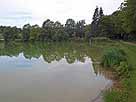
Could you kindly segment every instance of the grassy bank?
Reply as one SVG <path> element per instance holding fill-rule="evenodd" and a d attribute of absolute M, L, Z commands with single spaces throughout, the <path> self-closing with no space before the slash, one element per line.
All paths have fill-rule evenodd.
<path fill-rule="evenodd" d="M 132 66 L 133 69 L 132 70 L 130 73 L 130 77 L 128 81 L 127 79 L 128 84 L 127 89 L 128 87 L 128 101 L 126 102 L 136 102 L 136 44 L 126 43 L 127 42 L 122 42 L 122 47 L 125 51 L 126 52 L 128 57 L 128 61 Z"/>
<path fill-rule="evenodd" d="M 96 42 L 92 45 L 95 46 L 100 47 L 101 49 L 101 56 L 103 52 L 104 54 L 104 50 L 110 48 L 119 48 L 123 50 L 126 54 L 127 56 L 127 60 L 129 64 L 130 64 L 132 68 L 129 72 L 130 73 L 130 77 L 128 78 L 119 78 L 118 76 L 118 82 L 120 83 L 116 83 L 121 85 L 117 85 L 120 87 L 114 87 L 110 90 L 105 92 L 104 97 L 105 102 L 136 102 L 136 96 L 135 98 L 136 94 L 136 44 L 132 43 L 129 43 L 121 41 L 103 41 L 101 42 Z M 99 58 L 98 60 L 100 60 Z"/>

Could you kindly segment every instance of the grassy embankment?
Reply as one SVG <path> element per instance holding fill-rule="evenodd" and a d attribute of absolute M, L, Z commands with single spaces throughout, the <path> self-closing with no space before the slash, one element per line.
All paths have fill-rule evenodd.
<path fill-rule="evenodd" d="M 129 70 L 129 77 L 123 76 L 125 77 L 116 76 L 119 78 L 117 78 L 119 83 L 116 83 L 121 87 L 114 87 L 110 90 L 105 92 L 104 95 L 104 101 L 107 102 L 136 102 L 136 44 L 132 43 L 128 43 L 121 41 L 98 41 L 94 43 L 93 46 L 98 47 L 101 49 L 101 54 L 98 54 L 101 56 L 96 60 L 99 60 L 100 61 L 105 49 L 114 48 L 120 49 L 124 51 L 126 54 L 127 61 L 129 65 L 131 65 L 132 70 Z M 117 74 L 116 72 L 115 74 Z"/>

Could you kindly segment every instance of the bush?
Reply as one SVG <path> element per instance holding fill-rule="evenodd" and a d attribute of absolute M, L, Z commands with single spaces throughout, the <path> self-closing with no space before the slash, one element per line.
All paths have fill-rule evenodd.
<path fill-rule="evenodd" d="M 104 54 L 103 54 L 101 62 L 102 66 L 107 67 L 115 67 L 113 66 L 118 65 L 121 63 L 119 62 L 126 61 L 126 55 L 124 51 L 120 49 L 114 48 L 110 48 L 106 50 L 105 50 Z"/>
<path fill-rule="evenodd" d="M 129 77 L 131 75 L 129 73 L 130 67 L 127 62 L 120 62 L 120 65 L 116 67 L 114 67 L 114 69 L 119 76 L 124 77 Z"/>

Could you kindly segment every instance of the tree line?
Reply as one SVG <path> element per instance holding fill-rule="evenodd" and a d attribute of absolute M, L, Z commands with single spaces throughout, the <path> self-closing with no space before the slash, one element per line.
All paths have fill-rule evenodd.
<path fill-rule="evenodd" d="M 120 5 L 119 9 L 114 12 L 110 15 L 104 15 L 102 7 L 96 7 L 92 20 L 92 23 L 87 25 L 85 22 L 85 20 L 81 20 L 77 22 L 74 21 L 76 20 L 71 19 L 67 19 L 66 23 L 64 25 L 62 24 L 58 21 L 55 22 L 48 19 L 47 20 L 43 22 L 42 27 L 41 27 L 37 25 L 33 25 L 27 24 L 22 27 L 24 28 L 10 27 L 4 26 L 0 26 L 0 39 L 4 39 L 6 41 L 20 40 L 25 42 L 28 41 L 58 41 L 71 40 L 85 39 L 89 39 L 92 37 L 105 37 L 113 39 L 130 40 L 136 40 L 136 1 L 134 0 L 126 0 Z"/>
<path fill-rule="evenodd" d="M 66 23 L 67 24 L 63 25 L 58 21 L 54 22 L 49 19 L 47 19 L 47 20 L 43 22 L 42 27 L 40 27 L 37 25 L 32 25 L 28 24 L 24 25 L 22 29 L 20 28 L 14 27 L 0 26 L 0 39 L 4 39 L 6 41 L 18 40 L 25 41 L 25 42 L 28 41 L 58 41 L 74 39 L 84 39 L 87 35 L 87 29 L 89 33 L 89 31 L 86 25 L 85 24 L 85 20 L 81 20 L 77 22 L 76 22 L 72 19 L 67 19 Z"/>
<path fill-rule="evenodd" d="M 136 0 L 125 0 L 120 6 L 118 10 L 117 10 L 110 15 L 104 15 L 103 12 L 102 8 L 98 9 L 100 8 L 96 7 L 95 12 L 93 16 L 93 20 L 91 26 L 91 36 L 96 37 L 107 37 L 113 39 L 130 40 L 136 40 L 136 5 L 135 7 L 136 3 Z"/>

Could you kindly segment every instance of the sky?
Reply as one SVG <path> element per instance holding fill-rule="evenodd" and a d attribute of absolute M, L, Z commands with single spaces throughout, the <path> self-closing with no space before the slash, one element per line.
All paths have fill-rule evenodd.
<path fill-rule="evenodd" d="M 31 25 L 36 24 L 40 25 L 41 26 L 44 21 L 49 18 L 50 19 L 54 21 L 60 21 L 63 25 L 69 17 L 75 20 L 76 21 L 81 20 L 85 20 L 87 24 L 91 23 L 93 14 L 96 7 L 96 6 L 103 7 L 104 13 L 106 15 L 113 13 L 116 9 L 117 10 L 123 0 L 0 0 L 0 25 L 11 26 L 16 26 L 21 27 L 25 24 L 30 23 Z"/>

